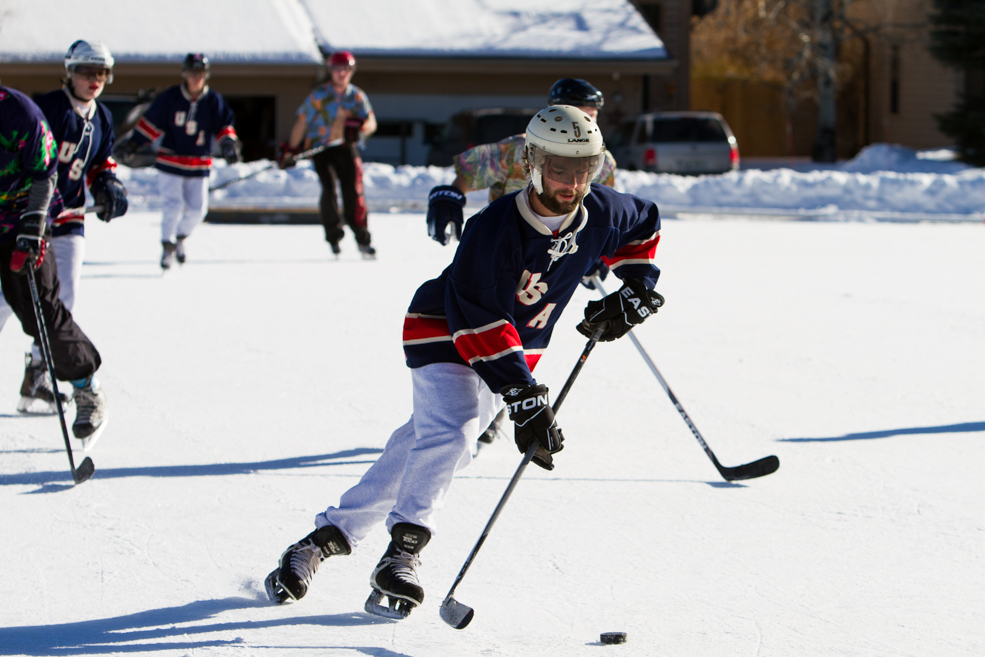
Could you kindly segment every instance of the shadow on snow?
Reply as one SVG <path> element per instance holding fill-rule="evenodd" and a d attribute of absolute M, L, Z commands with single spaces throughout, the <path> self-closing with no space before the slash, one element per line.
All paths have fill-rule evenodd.
<path fill-rule="evenodd" d="M 842 436 L 813 438 L 786 438 L 778 439 L 779 442 L 829 442 L 878 439 L 902 435 L 981 432 L 985 431 L 985 422 L 971 422 L 958 424 L 926 427 L 905 428 L 879 431 L 846 434 Z"/>
<path fill-rule="evenodd" d="M 37 656 L 127 653 L 143 653 L 164 650 L 187 650 L 223 646 L 251 647 L 248 641 L 238 636 L 230 639 L 213 638 L 208 635 L 219 632 L 246 632 L 280 627 L 287 628 L 300 625 L 343 627 L 392 624 L 392 621 L 358 613 L 281 618 L 256 621 L 237 621 L 196 624 L 201 621 L 211 619 L 226 611 L 272 606 L 268 601 L 241 597 L 191 602 L 183 606 L 160 608 L 117 617 L 69 623 L 0 628 L 0 655 L 28 655 Z M 409 657 L 405 654 L 378 647 L 340 646 L 311 646 L 311 648 L 353 650 L 375 657 Z M 263 642 L 269 644 L 269 637 L 264 637 Z"/>
<path fill-rule="evenodd" d="M 255 472 L 356 464 L 371 464 L 376 460 L 336 460 L 383 453 L 381 448 L 359 448 L 329 454 L 298 457 L 259 462 L 225 463 L 194 465 L 151 466 L 126 468 L 97 469 L 93 479 L 108 479 L 136 477 L 189 477 L 235 475 L 247 474 Z M 0 475 L 0 486 L 9 485 L 40 484 L 43 488 L 39 492 L 54 492 L 67 489 L 61 486 L 45 487 L 49 484 L 58 484 L 72 480 L 67 468 L 65 470 L 33 472 L 20 474 Z"/>

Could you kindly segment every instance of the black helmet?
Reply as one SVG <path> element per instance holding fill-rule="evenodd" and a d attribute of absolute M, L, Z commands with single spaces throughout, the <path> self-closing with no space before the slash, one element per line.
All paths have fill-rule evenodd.
<path fill-rule="evenodd" d="M 210 66 L 208 58 L 203 53 L 188 53 L 183 60 L 182 70 L 185 71 L 191 70 L 202 71 L 209 71 Z"/>
<path fill-rule="evenodd" d="M 600 110 L 604 104 L 604 98 L 602 92 L 588 82 L 582 79 L 562 78 L 555 82 L 549 93 L 549 105 L 569 105 L 579 107 L 593 107 Z"/>

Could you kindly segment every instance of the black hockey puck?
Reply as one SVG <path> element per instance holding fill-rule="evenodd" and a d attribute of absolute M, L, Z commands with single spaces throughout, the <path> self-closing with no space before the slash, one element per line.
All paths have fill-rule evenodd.
<path fill-rule="evenodd" d="M 625 643 L 627 640 L 627 632 L 605 632 L 600 635 L 600 640 L 602 644 L 612 645 Z"/>

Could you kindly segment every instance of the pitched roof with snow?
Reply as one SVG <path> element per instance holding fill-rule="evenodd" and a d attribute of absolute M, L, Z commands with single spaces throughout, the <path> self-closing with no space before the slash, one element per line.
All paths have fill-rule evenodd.
<path fill-rule="evenodd" d="M 319 46 L 326 51 L 342 48 L 353 50 L 360 56 L 421 57 L 493 57 L 565 59 L 669 59 L 663 43 L 628 0 L 85 0 L 3 0 L 0 4 L 0 62 L 61 62 L 69 45 L 79 38 L 106 43 L 119 63 L 179 61 L 188 52 L 205 52 L 214 63 L 321 64 Z"/>
<path fill-rule="evenodd" d="M 503 57 L 569 59 L 669 59 L 664 44 L 628 0 L 363 0 L 353 1 L 321 0 L 300 0 L 309 11 L 320 43 L 325 50 L 348 49 L 366 56 L 465 57 Z"/>
<path fill-rule="evenodd" d="M 61 62 L 69 46 L 79 38 L 106 43 L 119 63 L 179 61 L 189 52 L 204 52 L 212 61 L 225 63 L 308 64 L 322 62 L 309 17 L 297 0 L 84 0 L 4 0 L 0 5 L 0 62 Z"/>

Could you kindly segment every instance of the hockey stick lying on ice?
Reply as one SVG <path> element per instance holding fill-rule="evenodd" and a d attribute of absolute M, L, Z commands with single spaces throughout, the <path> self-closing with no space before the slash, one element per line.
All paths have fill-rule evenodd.
<path fill-rule="evenodd" d="M 633 343 L 641 355 L 704 450 L 723 478 L 727 481 L 743 480 L 755 478 L 767 475 L 776 471 L 780 465 L 778 457 L 772 455 L 749 463 L 733 467 L 722 466 L 684 409 L 631 329 L 628 334 Z M 600 278 L 596 275 L 590 279 L 603 297 L 607 294 L 602 286 Z"/>
<path fill-rule="evenodd" d="M 41 350 L 50 376 L 56 404 L 74 483 L 79 484 L 90 478 L 94 472 L 94 464 L 88 456 L 83 459 L 78 468 L 75 467 L 73 455 L 63 408 L 55 374 L 43 312 L 35 280 L 35 269 L 29 264 L 30 270 L 27 276 L 31 292 L 39 333 Z"/>
<path fill-rule="evenodd" d="M 535 454 L 539 444 L 535 441 L 528 448 L 481 535 L 455 580 L 441 606 L 439 616 L 448 624 L 456 629 L 463 629 L 470 623 L 474 615 L 474 609 L 455 600 L 453 595 L 490 532 L 523 473 Z M 556 414 L 582 368 L 587 358 L 605 329 L 602 325 L 595 332 L 586 345 L 579 359 L 560 392 L 551 409 Z"/>
<path fill-rule="evenodd" d="M 261 173 L 279 166 L 279 162 L 275 162 L 243 176 L 229 180 L 214 186 L 210 187 L 208 191 L 212 192 L 253 177 Z M 329 146 L 321 145 L 299 153 L 294 156 L 294 160 L 297 161 L 310 158 L 324 150 Z"/>

